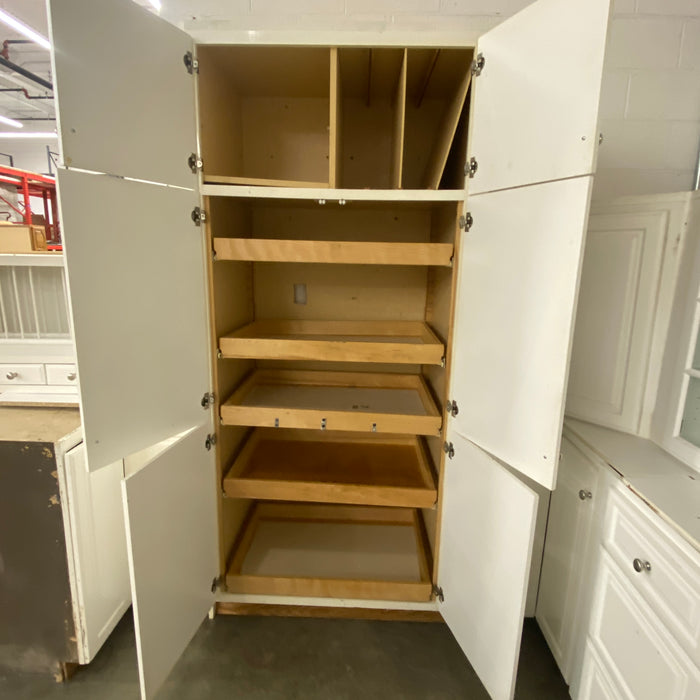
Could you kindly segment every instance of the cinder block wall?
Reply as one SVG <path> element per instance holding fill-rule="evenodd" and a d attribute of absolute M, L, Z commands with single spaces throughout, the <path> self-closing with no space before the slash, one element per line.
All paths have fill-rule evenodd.
<path fill-rule="evenodd" d="M 601 128 L 605 138 L 600 155 L 595 197 L 687 190 L 693 186 L 693 174 L 700 144 L 700 0 L 615 0 L 603 89 Z M 162 16 L 196 34 L 214 30 L 245 32 L 332 31 L 362 31 L 387 33 L 407 31 L 463 33 L 472 36 L 487 30 L 529 4 L 529 0 L 163 0 Z"/>

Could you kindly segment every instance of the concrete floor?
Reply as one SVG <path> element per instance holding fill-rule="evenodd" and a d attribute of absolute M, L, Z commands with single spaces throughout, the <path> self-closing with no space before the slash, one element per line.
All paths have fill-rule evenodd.
<path fill-rule="evenodd" d="M 356 700 L 418 699 L 423 700 L 489 700 L 486 693 L 445 624 L 257 617 L 218 616 L 214 621 L 205 620 L 159 695 L 157 700 L 215 700 L 224 699 L 269 700 Z M 68 684 L 56 684 L 47 675 L 0 675 L 0 697 L 4 700 L 137 700 L 139 696 L 132 616 L 127 613 L 92 664 L 79 670 Z M 526 619 L 516 694 L 519 700 L 567 700 L 569 693 L 535 621 Z"/>

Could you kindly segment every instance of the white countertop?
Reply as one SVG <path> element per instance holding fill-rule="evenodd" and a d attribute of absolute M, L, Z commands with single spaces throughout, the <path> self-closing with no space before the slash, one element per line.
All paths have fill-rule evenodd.
<path fill-rule="evenodd" d="M 687 540 L 694 547 L 700 551 L 700 474 L 666 452 L 650 440 L 573 419 L 567 419 L 565 425 L 619 475 L 623 482 Z"/>

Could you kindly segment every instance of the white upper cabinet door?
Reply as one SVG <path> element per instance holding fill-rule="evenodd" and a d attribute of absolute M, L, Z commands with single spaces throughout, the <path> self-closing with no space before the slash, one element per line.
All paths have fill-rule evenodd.
<path fill-rule="evenodd" d="M 438 583 L 444 597 L 439 610 L 466 656 L 493 700 L 510 700 L 514 695 L 538 501 L 538 496 L 496 460 L 451 429 L 447 440 L 452 443 L 454 455 L 445 462 L 438 571 Z"/>
<path fill-rule="evenodd" d="M 122 486 L 127 534 L 135 629 L 142 700 L 153 697 L 189 643 L 214 602 L 213 583 L 218 571 L 216 481 L 214 453 L 206 448 L 207 426 L 203 425 L 125 460 L 125 477 Z"/>
<path fill-rule="evenodd" d="M 555 485 L 579 276 L 592 180 L 590 176 L 473 196 L 468 201 L 474 224 L 463 236 L 459 257 L 459 276 L 454 330 L 449 398 L 457 402 L 459 413 L 449 421 L 470 440 L 535 481 L 552 490 Z"/>
<path fill-rule="evenodd" d="M 208 349 L 208 329 L 203 236 L 190 217 L 198 196 L 191 191 L 60 169 L 58 179 L 62 227 L 65 233 L 66 260 L 76 348 L 82 417 L 89 467 L 91 472 L 203 421 L 202 396 L 211 389 Z"/>
<path fill-rule="evenodd" d="M 480 193 L 593 173 L 598 145 L 598 113 L 610 0 L 539 0 L 479 38 L 478 50 L 485 60 L 481 74 L 473 78 L 474 100 L 469 155 L 477 160 L 478 168 L 468 185 L 470 194 Z"/>
<path fill-rule="evenodd" d="M 194 47 L 188 35 L 134 3 L 126 0 L 49 0 L 49 16 L 53 53 L 59 125 L 63 159 L 66 166 L 194 188 L 198 182 L 186 163 L 189 154 L 196 151 L 194 81 L 183 63 L 183 56 Z"/>

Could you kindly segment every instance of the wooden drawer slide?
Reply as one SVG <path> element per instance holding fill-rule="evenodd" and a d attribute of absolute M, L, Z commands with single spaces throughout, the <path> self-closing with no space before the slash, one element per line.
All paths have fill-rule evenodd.
<path fill-rule="evenodd" d="M 267 427 L 278 427 L 419 435 L 437 435 L 441 429 L 442 417 L 420 375 L 282 370 L 255 370 L 220 408 L 222 424 Z"/>
<path fill-rule="evenodd" d="M 237 593 L 414 601 L 429 601 L 432 593 L 429 557 L 420 512 L 410 509 L 276 503 L 255 503 L 226 575 L 226 584 L 229 592 Z"/>
<path fill-rule="evenodd" d="M 260 359 L 338 361 L 347 362 L 384 362 L 440 365 L 444 357 L 444 346 L 426 323 L 417 321 L 318 321 L 296 320 L 260 320 L 247 325 L 219 339 L 219 346 L 223 357 Z"/>
<path fill-rule="evenodd" d="M 435 504 L 437 496 L 435 483 L 424 445 L 419 438 L 406 436 L 365 436 L 348 438 L 346 434 L 267 429 L 256 429 L 223 480 L 224 491 L 229 497 L 242 498 L 429 508 Z"/>

